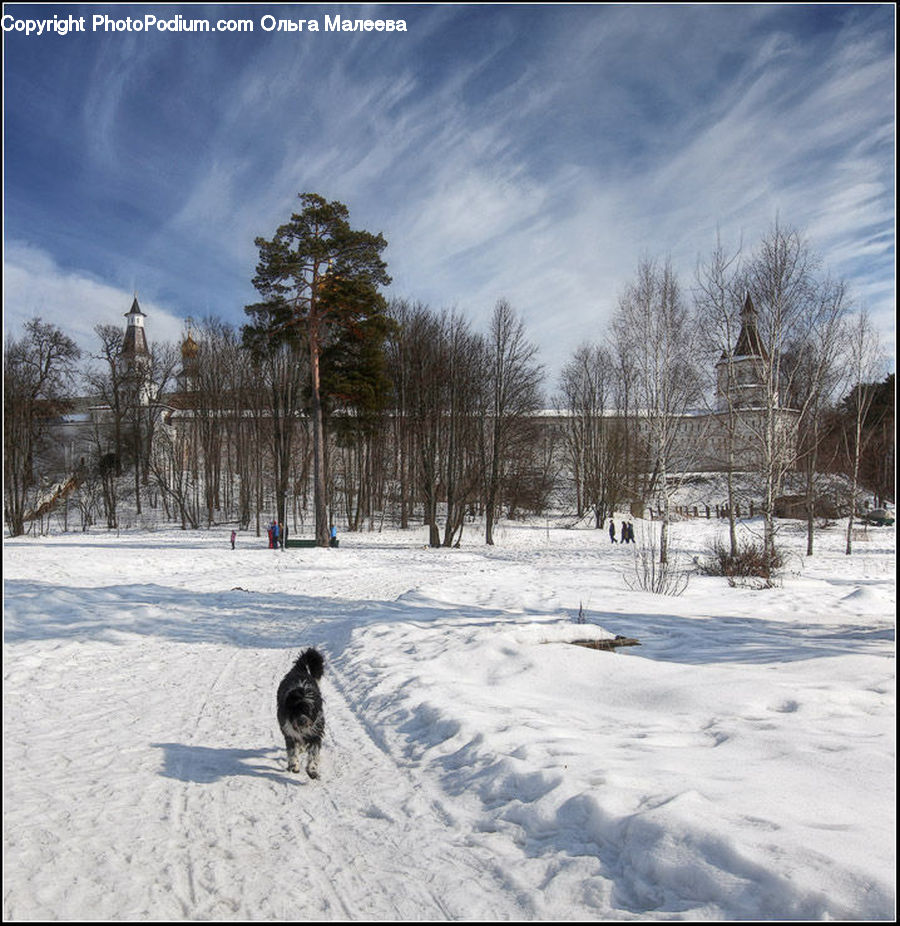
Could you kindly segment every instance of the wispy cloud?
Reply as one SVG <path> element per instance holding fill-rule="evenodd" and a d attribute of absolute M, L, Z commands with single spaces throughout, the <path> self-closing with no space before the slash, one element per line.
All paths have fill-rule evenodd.
<path fill-rule="evenodd" d="M 23 173 L 17 145 L 7 143 L 7 186 L 13 188 L 6 232 L 13 241 L 30 241 L 78 279 L 105 283 L 116 294 L 138 285 L 175 315 L 214 313 L 240 324 L 256 260 L 255 235 L 269 235 L 297 207 L 297 193 L 315 191 L 348 204 L 354 224 L 386 234 L 393 294 L 458 308 L 481 325 L 501 295 L 523 314 L 553 371 L 583 338 L 598 338 L 641 254 L 668 255 L 686 278 L 717 235 L 750 246 L 776 217 L 804 228 L 834 274 L 846 276 L 889 335 L 894 331 L 893 18 L 887 7 L 721 6 L 450 6 L 371 7 L 371 16 L 406 16 L 408 34 L 273 34 L 177 41 L 173 36 L 109 37 L 88 44 L 79 63 L 76 44 L 37 63 L 14 53 L 12 66 L 21 80 L 43 81 L 46 119 L 79 172 L 41 189 Z M 64 64 L 83 101 L 69 120 L 55 108 L 50 86 Z M 66 201 L 65 234 L 54 231 L 55 197 Z M 322 16 L 323 8 L 282 6 L 284 16 Z M 258 8 L 225 7 L 228 16 L 259 15 Z M 60 87 L 56 106 L 72 105 L 75 94 Z M 5 102 L 14 115 L 24 104 L 17 90 Z"/>
<path fill-rule="evenodd" d="M 124 316 L 130 309 L 135 293 L 115 287 L 78 271 L 66 271 L 59 267 L 50 255 L 37 248 L 11 241 L 6 247 L 3 278 L 4 334 L 19 337 L 26 321 L 36 317 L 55 325 L 73 339 L 87 357 L 98 350 L 98 343 L 94 330 L 96 326 L 109 324 L 124 327 Z M 142 310 L 149 316 L 153 340 L 178 342 L 184 330 L 183 317 L 139 292 L 138 297 Z"/>

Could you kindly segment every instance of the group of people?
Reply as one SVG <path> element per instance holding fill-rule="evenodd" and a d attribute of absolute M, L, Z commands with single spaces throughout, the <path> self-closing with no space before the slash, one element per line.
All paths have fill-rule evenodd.
<path fill-rule="evenodd" d="M 269 549 L 285 549 L 285 544 L 287 537 L 287 528 L 281 525 L 278 521 L 274 520 L 267 526 L 268 546 Z M 332 547 L 337 547 L 339 543 L 337 536 L 337 531 L 335 527 L 331 525 L 329 544 Z M 231 549 L 235 549 L 237 534 L 236 530 L 232 530 L 230 536 Z"/>
<path fill-rule="evenodd" d="M 621 526 L 620 543 L 635 543 L 633 522 L 629 521 L 622 521 Z M 616 530 L 614 520 L 610 517 L 609 526 L 609 535 L 612 543 L 618 542 L 616 538 Z"/>
<path fill-rule="evenodd" d="M 284 544 L 287 533 L 286 529 L 277 520 L 273 520 L 267 527 L 267 533 L 269 542 L 268 545 L 270 549 L 284 549 Z"/>

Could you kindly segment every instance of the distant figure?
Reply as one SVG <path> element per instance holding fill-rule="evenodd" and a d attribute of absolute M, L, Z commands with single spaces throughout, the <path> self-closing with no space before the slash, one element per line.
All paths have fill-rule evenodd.
<path fill-rule="evenodd" d="M 273 546 L 274 539 L 273 536 L 273 524 L 271 523 L 267 526 L 268 546 L 271 549 Z"/>
<path fill-rule="evenodd" d="M 613 544 L 617 542 L 615 534 L 615 527 L 614 520 L 610 517 L 609 528 L 609 533 L 610 539 Z"/>
<path fill-rule="evenodd" d="M 273 521 L 272 528 L 273 548 L 278 549 L 279 545 L 279 541 L 280 535 L 279 526 L 277 521 Z"/>
<path fill-rule="evenodd" d="M 628 543 L 628 535 L 627 522 L 623 520 L 621 526 L 620 539 L 622 543 Z"/>
<path fill-rule="evenodd" d="M 236 531 L 232 529 L 230 537 L 231 547 L 233 551 L 235 549 L 236 535 Z"/>
<path fill-rule="evenodd" d="M 627 538 L 628 542 L 635 543 L 633 522 L 629 521 L 628 524 L 627 534 Z"/>
<path fill-rule="evenodd" d="M 330 529 L 330 536 L 329 547 L 338 547 L 338 542 L 336 528 L 332 525 Z"/>

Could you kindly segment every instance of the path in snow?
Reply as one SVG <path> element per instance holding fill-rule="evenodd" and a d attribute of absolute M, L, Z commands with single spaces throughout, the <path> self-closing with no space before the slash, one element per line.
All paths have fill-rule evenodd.
<path fill-rule="evenodd" d="M 106 646 L 99 664 L 80 660 L 79 643 L 37 648 L 20 663 L 20 672 L 41 678 L 41 685 L 18 693 L 6 708 L 28 716 L 29 739 L 5 761 L 39 766 L 41 775 L 17 792 L 15 805 L 6 804 L 7 884 L 35 866 L 29 854 L 41 846 L 43 875 L 26 912 L 9 902 L 5 915 L 58 919 L 321 919 L 522 918 L 534 914 L 526 899 L 520 902 L 486 852 L 467 844 L 440 800 L 411 769 L 401 767 L 376 744 L 347 704 L 332 673 L 324 682 L 328 727 L 320 781 L 287 772 L 274 721 L 274 687 L 286 668 L 284 651 L 165 643 L 166 662 L 159 661 L 159 644 L 130 639 Z"/>

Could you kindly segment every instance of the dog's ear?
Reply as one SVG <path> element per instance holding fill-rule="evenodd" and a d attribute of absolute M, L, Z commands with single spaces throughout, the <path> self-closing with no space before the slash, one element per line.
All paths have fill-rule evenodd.
<path fill-rule="evenodd" d="M 315 647 L 305 650 L 303 657 L 308 671 L 313 678 L 317 680 L 322 677 L 324 669 L 324 658 Z"/>

